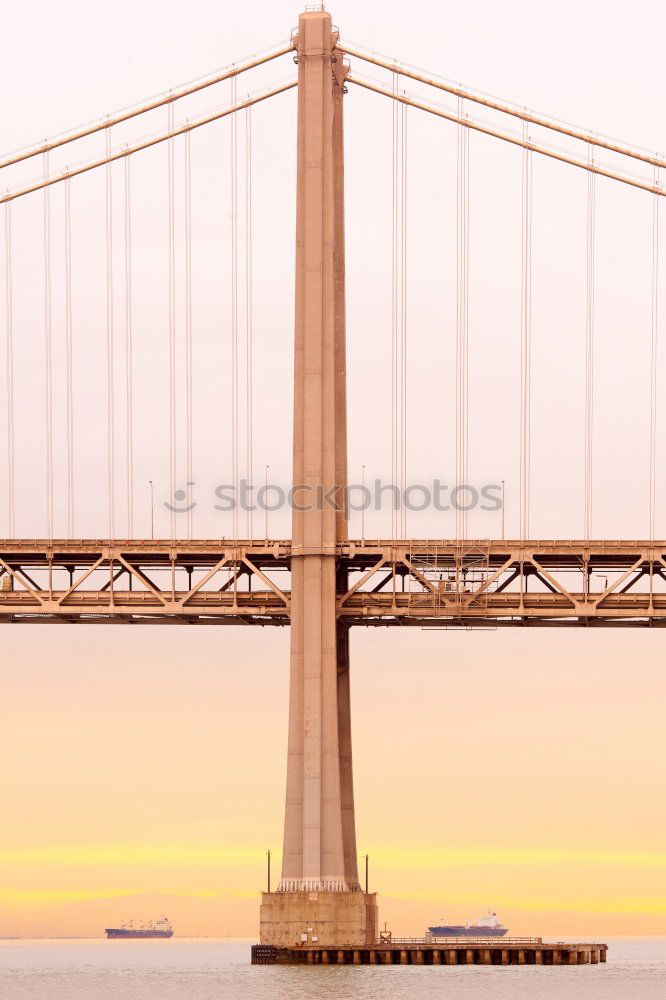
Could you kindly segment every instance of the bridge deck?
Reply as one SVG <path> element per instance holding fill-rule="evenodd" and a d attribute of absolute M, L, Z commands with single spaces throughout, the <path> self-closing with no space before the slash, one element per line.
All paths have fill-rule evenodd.
<path fill-rule="evenodd" d="M 658 627 L 666 624 L 666 541 L 616 540 L 536 540 L 520 541 L 423 539 L 403 541 L 365 539 L 339 543 L 333 551 L 346 584 L 337 595 L 337 617 L 351 625 L 440 627 L 573 626 Z M 289 540 L 54 540 L 0 540 L 0 623 L 38 622 L 235 624 L 288 625 L 290 620 L 290 560 L 308 553 L 295 550 Z"/>

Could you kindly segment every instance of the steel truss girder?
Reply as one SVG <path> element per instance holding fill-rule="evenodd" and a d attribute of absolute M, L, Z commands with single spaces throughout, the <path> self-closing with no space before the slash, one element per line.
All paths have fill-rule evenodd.
<path fill-rule="evenodd" d="M 349 625 L 486 628 L 505 627 L 658 627 L 666 625 L 666 541 L 616 540 L 539 540 L 519 541 L 414 539 L 350 541 L 338 544 L 335 555 L 349 589 L 337 595 L 337 615 Z M 91 623 L 288 625 L 290 621 L 290 571 L 292 548 L 290 540 L 255 541 L 35 540 L 0 540 L 0 623 Z"/>

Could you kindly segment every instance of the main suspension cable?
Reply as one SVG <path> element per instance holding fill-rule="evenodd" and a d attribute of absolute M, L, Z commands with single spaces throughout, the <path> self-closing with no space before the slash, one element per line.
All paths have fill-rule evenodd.
<path fill-rule="evenodd" d="M 521 147 L 525 144 L 522 137 L 486 125 L 467 116 L 463 119 L 458 115 L 443 108 L 412 97 L 405 93 L 395 94 L 389 89 L 369 80 L 358 77 L 349 73 L 346 78 L 348 82 L 370 91 L 393 99 L 410 107 L 421 110 L 441 119 L 457 124 L 462 124 L 465 128 L 503 141 Z M 528 148 L 540 154 L 564 163 L 630 186 L 666 197 L 666 188 L 656 186 L 651 182 L 644 181 L 628 174 L 623 174 L 572 156 L 555 148 L 541 145 L 530 139 Z"/>
<path fill-rule="evenodd" d="M 49 139 L 36 146 L 19 150 L 0 159 L 0 169 L 9 166 L 83 138 L 161 107 L 173 101 L 190 95 L 243 73 L 287 54 L 295 48 L 291 41 L 280 46 L 274 51 L 270 50 L 265 54 L 232 65 L 210 76 L 189 83 L 143 103 L 123 110 Z"/>
<path fill-rule="evenodd" d="M 13 538 L 15 534 L 15 450 L 14 427 L 14 356 L 13 333 L 13 262 L 12 239 L 12 221 L 11 204 L 6 204 L 5 209 L 5 293 L 6 351 L 6 403 L 7 425 L 7 471 L 8 527 L 9 538 Z"/>
<path fill-rule="evenodd" d="M 69 178 L 77 176 L 169 140 L 173 137 L 187 133 L 221 119 L 295 88 L 298 81 L 289 81 L 283 84 L 275 86 L 268 90 L 247 97 L 234 106 L 225 108 L 197 119 L 188 121 L 169 132 L 158 134 L 131 145 L 125 145 L 122 149 L 76 167 L 66 169 L 53 176 L 47 177 L 23 187 L 9 191 L 0 197 L 0 205 L 61 182 Z"/>
<path fill-rule="evenodd" d="M 658 167 L 666 167 L 666 160 L 638 147 L 631 146 L 597 135 L 591 136 L 589 131 L 570 125 L 555 118 L 531 112 L 526 109 L 468 89 L 425 73 L 407 65 L 381 56 L 373 52 L 364 51 L 346 44 L 339 43 L 337 47 L 339 51 L 385 69 L 393 73 L 399 72 L 402 76 L 427 85 L 455 96 L 459 100 L 464 99 L 517 118 L 526 123 L 534 124 L 578 140 L 640 161 Z"/>

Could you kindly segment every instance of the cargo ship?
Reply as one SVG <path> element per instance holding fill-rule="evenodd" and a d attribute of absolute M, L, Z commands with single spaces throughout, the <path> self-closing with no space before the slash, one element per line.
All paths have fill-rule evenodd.
<path fill-rule="evenodd" d="M 105 928 L 106 937 L 110 939 L 135 939 L 158 938 L 171 938 L 174 932 L 167 918 L 165 917 L 153 923 L 152 922 L 135 927 L 132 922 L 124 923 L 118 928 Z"/>
<path fill-rule="evenodd" d="M 508 928 L 503 926 L 496 913 L 489 911 L 488 915 L 478 918 L 473 924 L 465 925 L 441 925 L 428 927 L 428 935 L 433 938 L 450 937 L 467 937 L 471 938 L 486 937 L 502 937 L 508 933 Z"/>

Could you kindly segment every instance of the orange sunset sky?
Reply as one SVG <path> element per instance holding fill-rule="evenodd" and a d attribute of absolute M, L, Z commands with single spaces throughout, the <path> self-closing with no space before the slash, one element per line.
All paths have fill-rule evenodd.
<path fill-rule="evenodd" d="M 380 915 L 397 933 L 418 934 L 432 920 L 471 918 L 494 906 L 515 934 L 654 934 L 666 932 L 666 880 L 663 705 L 666 692 L 659 632 L 424 632 L 416 631 L 357 631 L 353 636 L 353 717 L 359 853 L 371 854 L 371 888 L 380 891 Z M 108 922 L 168 913 L 180 934 L 256 934 L 258 893 L 265 881 L 265 848 L 271 846 L 279 870 L 286 742 L 287 634 L 281 630 L 132 628 L 131 647 L 125 628 L 79 627 L 46 629 L 19 627 L 2 631 L 3 724 L 0 733 L 3 823 L 0 838 L 0 935 L 98 934 Z"/>

